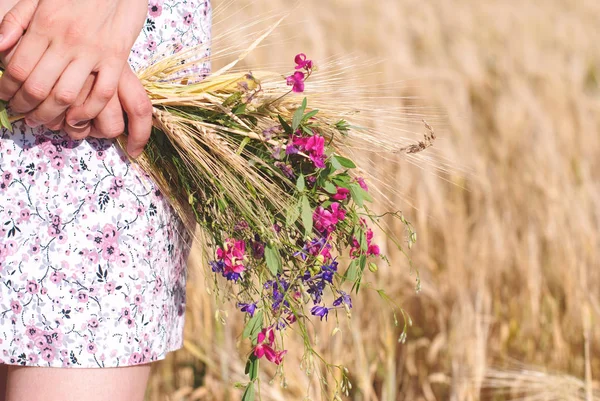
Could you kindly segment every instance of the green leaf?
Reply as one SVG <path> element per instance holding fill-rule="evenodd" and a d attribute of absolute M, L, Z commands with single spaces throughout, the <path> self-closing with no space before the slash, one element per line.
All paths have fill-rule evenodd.
<path fill-rule="evenodd" d="M 371 196 L 368 192 L 361 188 L 359 184 L 353 183 L 349 185 L 349 188 L 351 196 L 354 201 L 359 207 L 363 207 L 364 203 L 364 201 L 372 202 L 373 200 Z"/>
<path fill-rule="evenodd" d="M 242 397 L 242 401 L 253 401 L 255 400 L 255 396 L 254 383 L 252 382 L 253 383 L 249 383 Z"/>
<path fill-rule="evenodd" d="M 335 185 L 331 182 L 330 181 L 326 181 L 323 187 L 327 192 L 334 195 L 337 193 L 337 189 Z"/>
<path fill-rule="evenodd" d="M 354 282 L 357 279 L 358 275 L 357 264 L 357 260 L 353 259 L 349 265 L 344 275 L 344 279 L 347 280 Z"/>
<path fill-rule="evenodd" d="M 313 211 L 310 205 L 308 197 L 305 194 L 301 199 L 301 211 L 302 221 L 305 228 L 305 235 L 308 236 L 312 233 L 313 227 Z"/>
<path fill-rule="evenodd" d="M 236 152 L 237 155 L 241 155 L 245 147 L 251 140 L 251 138 L 249 137 L 245 137 L 240 144 L 240 145 L 237 151 Z"/>
<path fill-rule="evenodd" d="M 292 206 L 288 208 L 286 216 L 286 222 L 287 226 L 291 226 L 294 225 L 300 216 L 300 205 L 301 204 L 297 203 Z"/>
<path fill-rule="evenodd" d="M 224 107 L 228 107 L 240 101 L 242 97 L 242 93 L 240 92 L 235 92 L 225 100 L 222 104 Z"/>
<path fill-rule="evenodd" d="M 343 167 L 337 158 L 335 156 L 331 158 L 331 166 L 336 170 L 342 170 L 343 168 Z"/>
<path fill-rule="evenodd" d="M 300 174 L 297 179 L 296 186 L 299 192 L 303 192 L 305 189 L 306 188 L 305 183 L 305 179 L 303 174 Z"/>
<path fill-rule="evenodd" d="M 298 108 L 295 113 L 292 120 L 292 131 L 296 131 L 300 125 L 303 119 L 304 113 L 306 109 L 307 105 L 307 98 L 304 98 L 301 107 Z"/>
<path fill-rule="evenodd" d="M 280 271 L 281 267 L 281 257 L 278 250 L 271 245 L 272 244 L 268 244 L 265 248 L 265 256 L 266 262 L 270 272 L 275 276 Z"/>
<path fill-rule="evenodd" d="M 246 106 L 248 106 L 244 103 L 238 105 L 232 109 L 233 114 L 238 115 L 245 114 Z"/>
<path fill-rule="evenodd" d="M 357 167 L 356 166 L 355 163 L 351 160 L 347 158 L 340 156 L 333 156 L 334 159 L 342 166 L 348 169 L 352 169 Z"/>
<path fill-rule="evenodd" d="M 317 109 L 318 110 L 313 110 L 310 112 L 305 114 L 302 120 L 302 122 L 306 122 L 307 121 L 313 117 L 317 114 L 318 114 L 319 110 Z"/>
<path fill-rule="evenodd" d="M 7 102 L 3 101 L 0 100 L 0 128 L 5 128 L 12 132 L 12 126 L 9 120 L 8 115 L 8 111 L 6 110 L 6 106 Z"/>
<path fill-rule="evenodd" d="M 262 327 L 263 315 L 263 311 L 257 311 L 253 317 L 249 319 L 245 326 L 242 334 L 242 338 L 252 338 L 260 332 Z"/>
<path fill-rule="evenodd" d="M 280 123 L 286 134 L 290 135 L 293 134 L 293 131 L 289 124 L 279 115 L 278 114 L 278 119 Z"/>
<path fill-rule="evenodd" d="M 254 382 L 258 377 L 259 360 L 254 354 L 250 354 L 252 355 L 248 358 L 245 368 L 245 374 L 247 374 L 252 382 Z"/>
<path fill-rule="evenodd" d="M 365 234 L 364 230 L 360 229 L 361 230 L 357 230 L 356 235 L 361 250 L 366 252 L 368 249 L 368 245 L 366 237 L 366 232 Z"/>

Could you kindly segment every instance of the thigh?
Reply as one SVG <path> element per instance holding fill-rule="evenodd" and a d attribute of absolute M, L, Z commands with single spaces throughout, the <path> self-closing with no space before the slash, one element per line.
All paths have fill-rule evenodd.
<path fill-rule="evenodd" d="M 7 378 L 8 366 L 4 364 L 0 364 L 0 401 L 5 401 L 6 385 Z"/>
<path fill-rule="evenodd" d="M 150 370 L 149 364 L 128 367 L 84 369 L 76 368 L 50 368 L 9 366 L 8 371 L 6 401 L 29 401 L 33 400 L 56 401 L 143 401 Z"/>

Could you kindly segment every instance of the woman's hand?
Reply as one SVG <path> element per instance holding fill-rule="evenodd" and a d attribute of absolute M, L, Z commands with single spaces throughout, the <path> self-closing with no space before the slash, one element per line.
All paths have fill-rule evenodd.
<path fill-rule="evenodd" d="M 118 86 L 118 90 L 100 113 L 91 123 L 80 126 L 64 125 L 65 111 L 53 120 L 44 124 L 49 128 L 55 130 L 63 129 L 74 139 L 83 139 L 89 135 L 100 138 L 115 138 L 124 132 L 123 110 L 128 116 L 128 142 L 127 151 L 131 157 L 137 157 L 142 151 L 150 135 L 152 124 L 152 106 L 143 87 L 128 65 L 123 71 Z M 3 46 L 10 46 L 10 43 L 19 43 L 24 30 L 29 24 L 35 10 L 27 7 L 35 7 L 37 2 L 25 0 L 2 0 L 0 7 L 0 22 L 9 10 L 13 9 L 12 16 L 8 18 L 9 23 L 2 26 L 5 37 L 3 42 Z M 71 117 L 85 112 L 85 102 L 91 92 L 96 80 L 96 74 L 91 74 L 87 78 L 83 87 L 68 113 Z M 18 46 L 13 45 L 7 52 L 0 52 L 0 63 L 7 66 L 12 59 Z M 21 2 L 20 7 L 14 7 Z"/>
<path fill-rule="evenodd" d="M 5 75 L 0 80 L 0 99 L 9 101 L 13 111 L 27 115 L 26 121 L 30 127 L 51 123 L 75 103 L 90 74 L 96 75 L 91 93 L 77 111 L 69 114 L 68 124 L 75 127 L 85 127 L 101 112 L 117 93 L 120 78 L 131 48 L 141 29 L 146 15 L 147 0 L 19 0 L 15 6 L 7 12 L 0 26 L 0 52 L 5 52 L 19 42 L 6 67 Z"/>

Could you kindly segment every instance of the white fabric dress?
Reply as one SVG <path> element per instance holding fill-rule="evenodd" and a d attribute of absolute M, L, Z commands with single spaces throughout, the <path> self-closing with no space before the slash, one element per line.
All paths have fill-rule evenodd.
<path fill-rule="evenodd" d="M 127 366 L 163 359 L 168 352 L 182 347 L 185 303 L 185 265 L 189 247 L 180 222 L 152 181 L 131 166 L 123 153 L 112 141 L 92 139 L 72 141 L 63 132 L 53 132 L 43 128 L 31 129 L 22 124 L 15 124 L 13 133 L 0 130 L 0 363 L 32 366 L 89 368 Z M 144 27 L 131 53 L 130 63 L 136 69 L 158 54 L 172 53 L 210 40 L 211 9 L 209 0 L 151 0 Z M 205 65 L 198 73 L 200 77 L 208 73 L 209 65 Z"/>

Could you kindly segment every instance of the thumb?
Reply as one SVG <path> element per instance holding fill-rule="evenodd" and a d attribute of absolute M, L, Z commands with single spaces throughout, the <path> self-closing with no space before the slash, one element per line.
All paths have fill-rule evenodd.
<path fill-rule="evenodd" d="M 39 0 L 21 0 L 10 10 L 5 14 L 0 25 L 0 52 L 4 52 L 17 44 L 17 43 L 29 25 L 34 14 Z"/>

